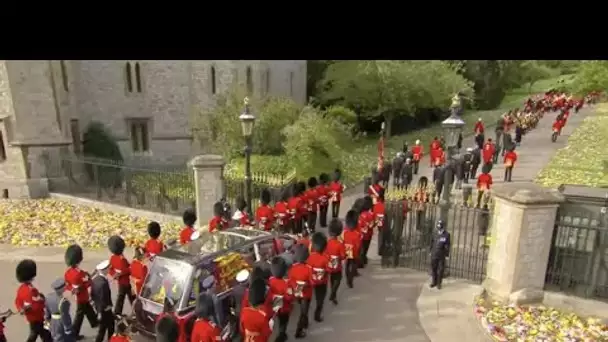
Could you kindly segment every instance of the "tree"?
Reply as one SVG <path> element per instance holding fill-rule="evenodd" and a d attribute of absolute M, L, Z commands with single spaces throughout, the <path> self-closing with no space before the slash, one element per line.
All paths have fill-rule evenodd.
<path fill-rule="evenodd" d="M 608 61 L 601 61 L 595 60 L 593 61 L 583 61 L 580 65 L 570 86 L 571 90 L 575 93 L 580 95 L 584 95 L 592 91 L 603 90 L 608 89 Z"/>
<path fill-rule="evenodd" d="M 328 67 L 320 86 L 322 90 L 321 101 L 337 102 L 346 106 L 359 109 L 362 115 L 372 118 L 382 118 L 386 124 L 386 134 L 390 137 L 392 119 L 397 115 L 414 115 L 417 108 L 448 107 L 451 96 L 458 91 L 471 92 L 471 84 L 458 74 L 457 69 L 450 63 L 439 61 L 406 61 L 385 60 L 381 61 L 336 61 Z"/>
<path fill-rule="evenodd" d="M 525 60 L 520 65 L 520 79 L 523 84 L 528 83 L 528 93 L 531 94 L 533 85 L 539 80 L 549 78 L 556 75 L 558 72 L 539 62 L 535 60 Z"/>

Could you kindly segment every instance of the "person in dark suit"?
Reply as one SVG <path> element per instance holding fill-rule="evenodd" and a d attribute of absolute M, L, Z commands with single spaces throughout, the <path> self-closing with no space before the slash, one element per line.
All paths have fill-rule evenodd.
<path fill-rule="evenodd" d="M 96 269 L 97 271 L 95 275 L 92 279 L 91 294 L 94 303 L 98 314 L 99 328 L 95 341 L 98 342 L 102 342 L 106 336 L 107 332 L 107 340 L 113 335 L 115 330 L 114 319 L 114 315 L 112 311 L 112 302 L 110 285 L 107 276 L 110 265 L 109 261 L 105 260 L 97 265 Z"/>
<path fill-rule="evenodd" d="M 446 258 L 449 257 L 451 241 L 450 240 L 450 234 L 445 229 L 443 221 L 439 220 L 437 223 L 437 232 L 433 239 L 431 247 L 431 268 L 432 280 L 430 286 L 431 288 L 436 287 L 441 289 L 445 268 Z"/>

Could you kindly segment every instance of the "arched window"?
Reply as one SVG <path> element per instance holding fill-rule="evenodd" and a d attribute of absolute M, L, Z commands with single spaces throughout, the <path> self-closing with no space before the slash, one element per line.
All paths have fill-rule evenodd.
<path fill-rule="evenodd" d="M 211 91 L 212 94 L 216 94 L 216 71 L 214 66 L 212 66 L 210 70 Z"/>
<path fill-rule="evenodd" d="M 137 92 L 141 93 L 142 91 L 142 87 L 141 74 L 140 65 L 139 63 L 135 63 L 135 76 L 136 80 Z"/>
<path fill-rule="evenodd" d="M 250 66 L 248 66 L 246 70 L 246 85 L 248 94 L 253 94 L 253 83 L 252 70 Z"/>
<path fill-rule="evenodd" d="M 129 92 L 129 93 L 133 91 L 132 77 L 131 74 L 131 65 L 128 61 L 126 64 L 125 74 L 126 72 L 126 84 L 127 92 Z"/>

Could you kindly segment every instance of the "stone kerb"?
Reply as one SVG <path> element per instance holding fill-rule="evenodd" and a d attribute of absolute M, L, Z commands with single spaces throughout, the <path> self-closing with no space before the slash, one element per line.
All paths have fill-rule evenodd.
<path fill-rule="evenodd" d="M 213 216 L 213 203 L 221 199 L 223 192 L 223 172 L 225 161 L 223 157 L 218 155 L 198 155 L 191 159 L 189 165 L 194 169 L 194 176 L 195 188 L 197 220 L 199 228 L 206 226 L 206 222 Z"/>
<path fill-rule="evenodd" d="M 486 278 L 483 284 L 484 289 L 490 297 L 501 302 L 518 303 L 538 302 L 543 300 L 546 271 L 557 209 L 560 203 L 564 201 L 564 197 L 557 191 L 544 188 L 532 183 L 508 183 L 495 186 L 492 191 L 495 205 L 491 228 L 493 242 L 490 247 Z"/>

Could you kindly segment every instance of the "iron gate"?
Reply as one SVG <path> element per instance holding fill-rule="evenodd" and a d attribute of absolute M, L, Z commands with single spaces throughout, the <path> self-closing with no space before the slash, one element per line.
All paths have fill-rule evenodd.
<path fill-rule="evenodd" d="M 388 229 L 383 230 L 382 238 L 379 245 L 383 266 L 405 267 L 428 272 L 430 265 L 430 249 L 440 208 L 438 204 L 412 201 L 392 201 L 386 203 L 386 219 L 385 224 Z M 481 283 L 485 277 L 488 254 L 488 246 L 486 241 L 491 215 L 490 210 L 469 207 L 458 204 L 453 204 L 449 207 L 446 230 L 451 234 L 451 249 L 446 271 L 446 276 L 462 278 Z"/>

